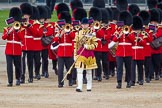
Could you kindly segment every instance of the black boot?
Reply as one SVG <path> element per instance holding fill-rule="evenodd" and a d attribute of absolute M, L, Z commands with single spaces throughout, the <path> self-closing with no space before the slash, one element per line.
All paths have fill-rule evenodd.
<path fill-rule="evenodd" d="M 16 86 L 20 86 L 20 80 L 16 80 Z"/>
<path fill-rule="evenodd" d="M 129 81 L 126 86 L 126 88 L 131 88 L 131 83 Z"/>
<path fill-rule="evenodd" d="M 29 83 L 33 83 L 33 78 L 29 78 L 28 81 Z"/>
<path fill-rule="evenodd" d="M 119 84 L 115 87 L 118 89 L 121 89 L 122 85 L 121 81 L 120 83 L 117 83 Z"/>
<path fill-rule="evenodd" d="M 46 78 L 50 77 L 49 76 L 48 72 L 45 72 L 44 77 Z"/>

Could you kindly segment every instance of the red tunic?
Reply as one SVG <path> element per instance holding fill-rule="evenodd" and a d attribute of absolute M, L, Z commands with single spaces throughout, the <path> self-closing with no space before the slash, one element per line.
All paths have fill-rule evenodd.
<path fill-rule="evenodd" d="M 142 38 L 144 37 L 143 36 L 140 32 L 137 36 L 135 32 L 132 32 L 130 35 L 132 43 L 132 59 L 135 60 L 144 60 L 145 59 L 144 48 L 146 44 L 146 40 Z M 137 37 L 141 38 L 141 40 L 137 41 L 139 39 Z"/>
<path fill-rule="evenodd" d="M 14 29 L 10 34 L 6 33 L 12 28 L 9 27 L 4 29 L 4 34 L 3 32 L 2 38 L 3 40 L 7 40 L 7 42 L 5 52 L 6 55 L 21 55 L 22 53 L 22 46 L 21 42 L 23 39 L 22 27 L 17 33 Z"/>
<path fill-rule="evenodd" d="M 73 32 L 69 32 L 71 33 L 66 33 L 61 36 L 63 37 L 56 37 L 54 38 L 55 42 L 58 42 L 59 43 L 58 52 L 57 53 L 58 57 L 73 57 L 73 51 L 72 42 L 75 36 L 75 33 Z"/>
<path fill-rule="evenodd" d="M 25 28 L 23 32 L 24 34 L 24 39 L 22 43 L 23 44 L 22 49 L 22 50 L 27 51 L 33 51 L 34 49 L 33 45 L 34 46 L 33 36 L 32 31 L 32 26 L 33 22 L 35 22 L 33 20 L 29 20 L 29 23 L 32 25 L 30 27 L 21 26 L 24 28 Z"/>

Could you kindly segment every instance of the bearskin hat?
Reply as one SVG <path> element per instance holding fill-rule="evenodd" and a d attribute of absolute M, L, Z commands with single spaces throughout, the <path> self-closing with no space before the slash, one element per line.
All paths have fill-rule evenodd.
<path fill-rule="evenodd" d="M 36 20 L 40 19 L 39 18 L 39 14 L 40 16 L 38 8 L 34 6 L 32 6 L 33 10 L 33 15 L 32 13 L 31 19 Z"/>
<path fill-rule="evenodd" d="M 22 3 L 20 6 L 21 10 L 24 16 L 26 14 L 31 16 L 33 12 L 33 10 L 31 9 L 33 9 L 31 5 L 32 4 L 26 3 Z"/>
<path fill-rule="evenodd" d="M 160 3 L 158 3 L 157 8 L 160 8 L 162 11 L 162 2 Z"/>
<path fill-rule="evenodd" d="M 150 21 L 150 15 L 148 11 L 142 10 L 139 14 L 139 16 L 143 19 L 143 23 L 144 25 L 148 25 Z"/>
<path fill-rule="evenodd" d="M 114 7 L 111 7 L 113 14 L 112 19 L 118 21 L 120 12 L 118 8 Z"/>
<path fill-rule="evenodd" d="M 133 16 L 137 15 L 140 11 L 140 7 L 139 9 L 138 5 L 134 4 L 130 4 L 132 5 L 129 5 L 128 10 Z"/>
<path fill-rule="evenodd" d="M 126 11 L 122 11 L 119 16 L 119 21 L 124 21 L 124 25 L 126 25 L 130 26 L 133 22 L 133 18 L 130 12 Z"/>
<path fill-rule="evenodd" d="M 70 10 L 67 4 L 65 3 L 59 3 L 59 4 L 55 6 L 55 9 L 57 13 L 57 15 L 63 11 L 68 11 L 69 13 Z"/>
<path fill-rule="evenodd" d="M 128 1 L 126 0 L 116 0 L 116 5 L 117 7 L 120 11 L 127 10 L 128 5 Z"/>
<path fill-rule="evenodd" d="M 157 9 L 159 12 L 160 18 L 159 23 L 161 23 L 162 19 L 162 10 L 158 8 Z"/>
<path fill-rule="evenodd" d="M 113 19 L 113 12 L 111 8 L 106 8 L 108 13 L 109 13 L 109 19 L 107 20 L 112 21 Z"/>
<path fill-rule="evenodd" d="M 93 7 L 104 8 L 105 8 L 105 0 L 93 0 Z"/>
<path fill-rule="evenodd" d="M 92 17 L 94 19 L 92 20 L 101 21 L 102 19 L 102 14 L 100 9 L 96 7 L 91 7 L 89 13 L 89 17 Z"/>
<path fill-rule="evenodd" d="M 82 4 L 81 0 L 73 0 L 70 2 L 70 6 L 73 11 L 74 9 L 79 7 L 83 8 L 83 4 Z"/>
<path fill-rule="evenodd" d="M 109 20 L 109 13 L 108 13 L 106 8 L 101 8 L 102 18 L 102 23 L 103 23 L 107 24 Z"/>
<path fill-rule="evenodd" d="M 38 6 L 37 7 L 40 13 L 40 15 L 39 19 L 47 19 L 48 17 L 48 12 L 46 8 L 45 7 L 45 6 L 40 5 Z"/>
<path fill-rule="evenodd" d="M 133 22 L 132 29 L 135 30 L 141 30 L 143 27 L 143 21 L 141 17 L 139 16 L 134 16 L 133 18 Z"/>
<path fill-rule="evenodd" d="M 149 9 L 156 8 L 158 1 L 156 0 L 147 0 L 147 4 Z"/>
<path fill-rule="evenodd" d="M 160 15 L 159 11 L 155 8 L 154 8 L 149 11 L 151 16 L 150 23 L 152 21 L 159 22 L 160 20 Z"/>
<path fill-rule="evenodd" d="M 9 13 L 9 17 L 13 17 L 15 21 L 21 21 L 22 17 L 22 13 L 20 9 L 18 7 L 14 7 L 12 8 L 11 8 Z"/>
<path fill-rule="evenodd" d="M 51 11 L 49 7 L 47 6 L 44 7 L 47 9 L 48 13 L 47 18 L 50 19 L 51 19 Z"/>
<path fill-rule="evenodd" d="M 80 7 L 75 9 L 74 8 L 73 13 L 75 20 L 80 20 L 80 21 L 85 17 L 87 17 L 87 13 L 86 10 Z"/>
<path fill-rule="evenodd" d="M 70 11 L 62 11 L 58 16 L 59 21 L 60 20 L 64 19 L 66 22 L 67 23 L 71 24 L 71 16 L 69 12 Z"/>

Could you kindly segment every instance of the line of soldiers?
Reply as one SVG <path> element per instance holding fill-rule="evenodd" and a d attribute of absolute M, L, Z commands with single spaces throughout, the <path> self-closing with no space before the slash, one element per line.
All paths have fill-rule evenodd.
<path fill-rule="evenodd" d="M 16 78 L 16 85 L 20 85 L 20 83 L 25 83 L 26 59 L 27 57 L 27 64 L 29 75 L 28 82 L 33 83 L 33 72 L 35 72 L 35 78 L 40 80 L 41 76 L 40 73 L 41 61 L 42 59 L 42 74 L 45 78 L 49 78 L 48 69 L 48 57 L 52 60 L 54 72 L 58 75 L 58 87 L 60 88 L 64 86 L 63 76 L 64 72 L 64 64 L 68 72 L 69 68 L 72 71 L 67 75 L 67 79 L 70 87 L 78 82 L 77 92 L 82 92 L 82 84 L 87 82 L 87 91 L 91 91 L 92 87 L 92 73 L 94 73 L 94 80 L 102 81 L 102 77 L 108 80 L 110 76 L 115 76 L 115 67 L 117 71 L 117 84 L 116 88 L 122 88 L 123 63 L 125 66 L 125 82 L 127 82 L 126 88 L 129 88 L 136 85 L 136 63 L 138 67 L 138 81 L 139 85 L 143 85 L 144 81 L 143 65 L 145 70 L 145 79 L 148 84 L 153 77 L 155 71 L 155 80 L 159 80 L 161 65 L 160 58 L 161 60 L 162 51 L 161 47 L 156 47 L 152 42 L 156 40 L 160 41 L 162 26 L 161 27 L 162 13 L 162 3 L 159 3 L 155 0 L 147 0 L 148 2 L 149 11 L 142 10 L 135 4 L 131 4 L 128 6 L 127 0 L 117 0 L 116 3 L 117 3 L 116 7 L 111 7 L 105 8 L 104 0 L 94 0 L 93 5 L 90 9 L 87 16 L 87 12 L 83 7 L 81 0 L 72 0 L 70 4 L 72 11 L 72 16 L 70 13 L 70 9 L 66 3 L 60 3 L 55 6 L 58 18 L 58 22 L 50 22 L 51 15 L 49 7 L 45 6 L 32 6 L 28 3 L 22 3 L 19 8 L 17 7 L 11 8 L 9 17 L 13 17 L 15 21 L 12 25 L 4 29 L 2 39 L 7 40 L 6 50 L 5 52 L 6 56 L 8 80 L 8 86 L 13 86 L 13 69 L 12 62 L 15 66 Z M 54 36 L 48 45 L 42 45 L 42 38 Z M 20 26 L 16 27 L 18 21 L 20 22 Z M 56 66 L 58 61 L 58 73 Z M 25 22 L 21 19 L 25 17 Z M 76 67 L 72 67 L 74 62 Z"/>

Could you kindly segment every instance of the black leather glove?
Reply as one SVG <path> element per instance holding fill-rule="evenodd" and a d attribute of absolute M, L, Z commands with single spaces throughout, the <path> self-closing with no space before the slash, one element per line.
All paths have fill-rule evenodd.
<path fill-rule="evenodd" d="M 107 43 L 107 41 L 102 38 L 101 41 L 101 42 L 103 45 Z"/>

